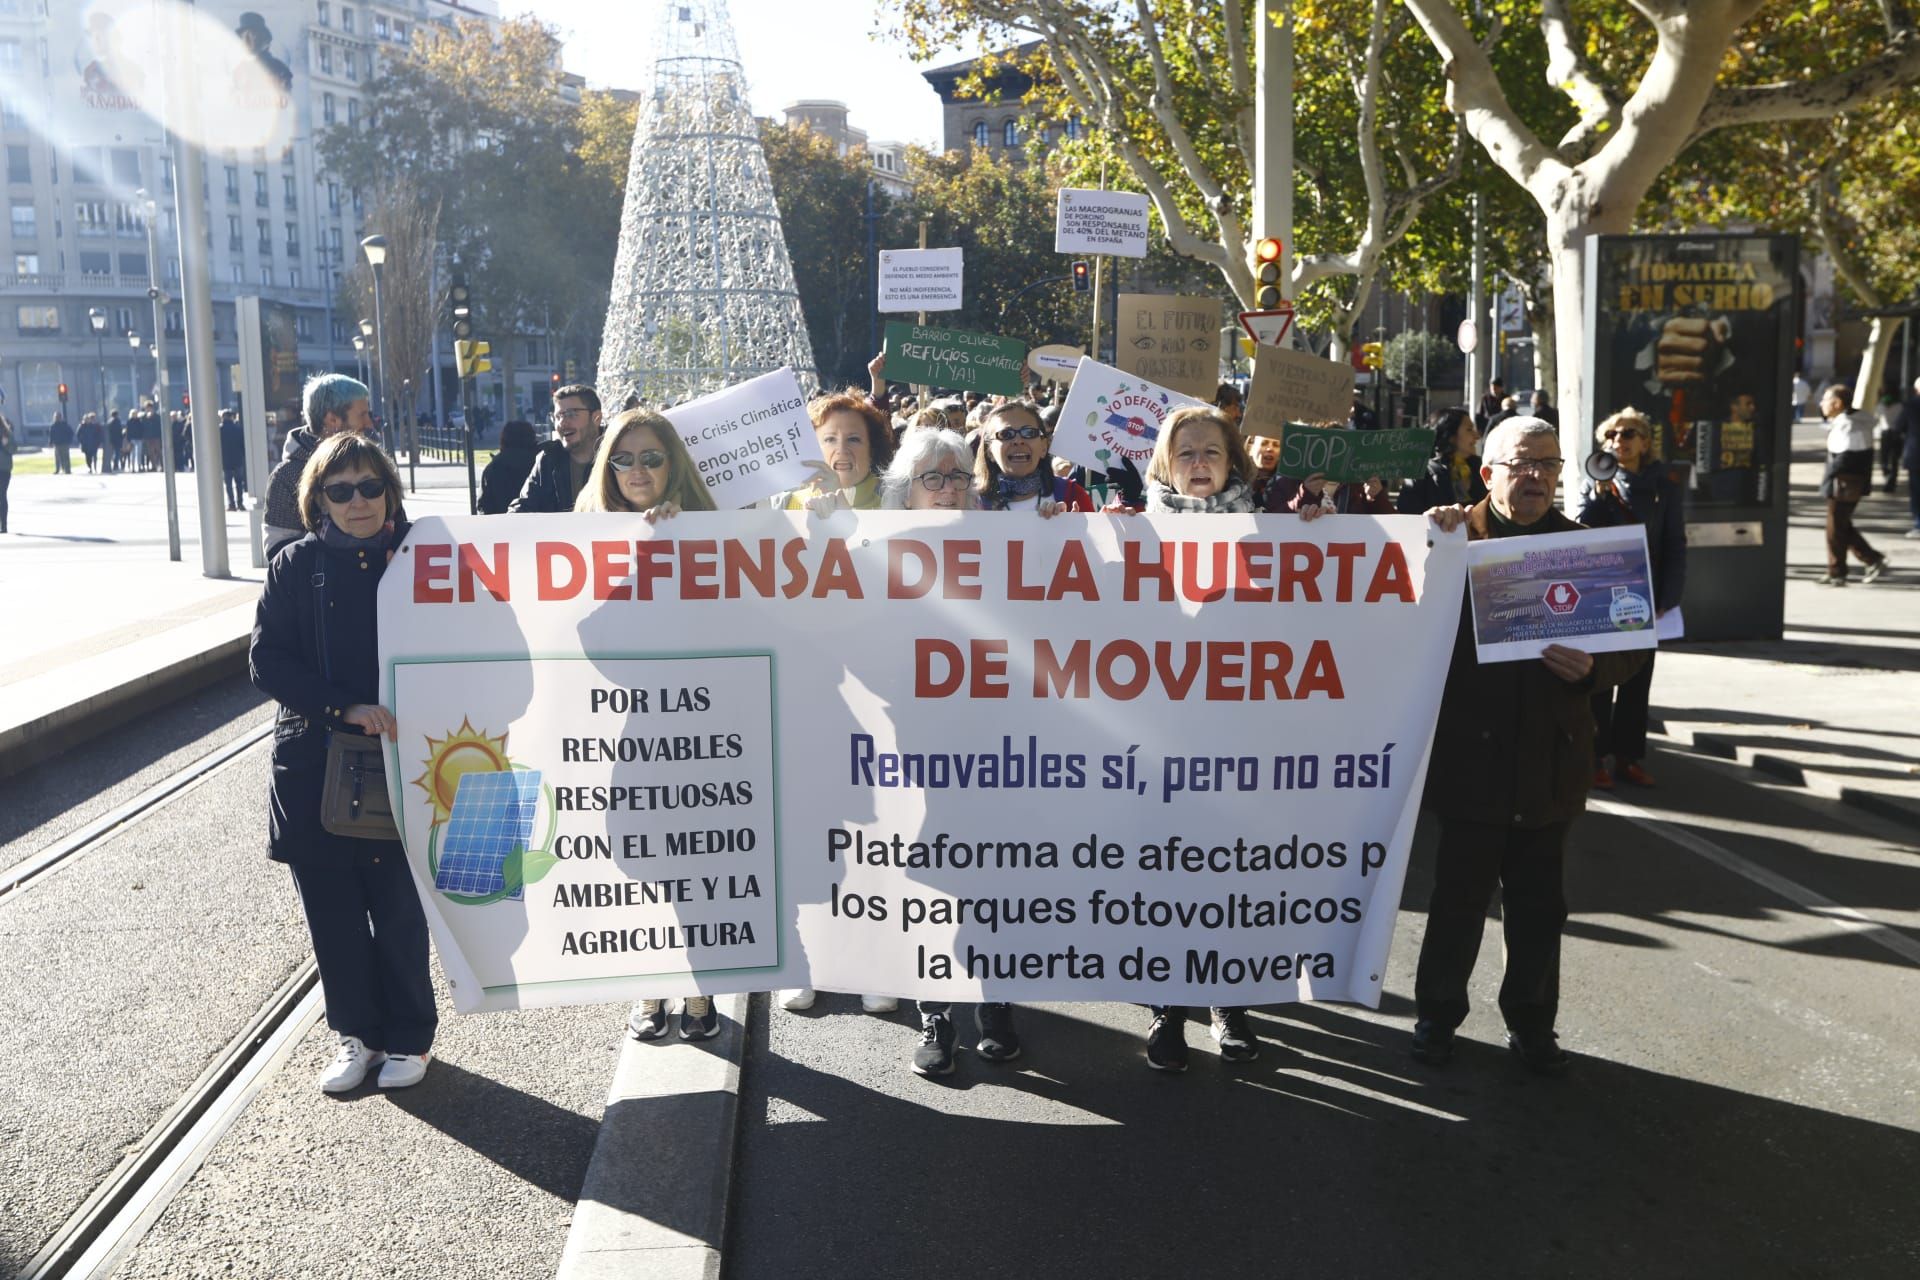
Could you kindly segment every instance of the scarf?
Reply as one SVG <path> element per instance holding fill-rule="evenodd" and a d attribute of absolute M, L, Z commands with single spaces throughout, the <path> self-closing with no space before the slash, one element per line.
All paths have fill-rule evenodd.
<path fill-rule="evenodd" d="M 1001 473 L 998 478 L 993 501 L 994 509 L 1005 510 L 1015 503 L 1036 498 L 1044 494 L 1051 495 L 1054 480 L 1049 457 L 1043 455 L 1040 466 L 1027 476 L 1017 478 Z"/>
<path fill-rule="evenodd" d="M 1147 483 L 1147 512 L 1251 513 L 1254 509 L 1251 495 L 1246 484 L 1236 478 L 1222 491 L 1205 498 L 1194 498 L 1181 495 L 1168 486 L 1156 481 Z"/>
<path fill-rule="evenodd" d="M 334 525 L 330 518 L 324 517 L 317 535 L 322 544 L 330 549 L 347 553 L 365 552 L 377 554 L 386 552 L 392 544 L 395 531 L 392 521 L 387 522 L 374 534 L 366 538 L 357 538 Z"/>

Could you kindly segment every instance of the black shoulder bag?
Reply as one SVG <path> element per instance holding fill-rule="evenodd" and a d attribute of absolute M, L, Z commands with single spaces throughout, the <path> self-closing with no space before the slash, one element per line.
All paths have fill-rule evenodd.
<path fill-rule="evenodd" d="M 322 828 L 337 836 L 375 840 L 395 840 L 399 837 L 387 787 L 381 739 L 350 729 L 329 729 L 320 810 Z M 314 590 L 316 639 L 324 678 L 332 682 L 326 624 L 326 574 L 317 571 L 311 579 Z"/>

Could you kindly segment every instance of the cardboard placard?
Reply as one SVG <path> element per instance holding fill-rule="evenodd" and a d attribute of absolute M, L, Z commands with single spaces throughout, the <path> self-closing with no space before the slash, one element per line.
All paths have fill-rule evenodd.
<path fill-rule="evenodd" d="M 884 313 L 949 311 L 963 308 L 963 250 L 959 247 L 946 248 L 884 250 L 879 255 L 878 310 Z"/>
<path fill-rule="evenodd" d="M 1180 393 L 1210 401 L 1219 380 L 1219 339 L 1221 305 L 1215 298 L 1124 293 L 1119 295 L 1116 329 L 1118 367 Z"/>
<path fill-rule="evenodd" d="M 884 348 L 887 378 L 911 384 L 1016 396 L 1025 389 L 1022 373 L 1026 348 L 1023 342 L 986 333 L 889 321 L 885 330 Z"/>
<path fill-rule="evenodd" d="M 1102 254 L 1140 258 L 1147 256 L 1149 197 L 1132 192 L 1063 188 L 1057 194 L 1055 252 L 1066 254 Z"/>
<path fill-rule="evenodd" d="M 1423 473 L 1433 448 L 1433 432 L 1422 428 L 1362 431 L 1288 423 L 1280 435 L 1281 451 L 1276 474 L 1303 479 L 1317 474 L 1339 483 L 1358 483 L 1376 475 L 1389 484 Z"/>
<path fill-rule="evenodd" d="M 1254 359 L 1254 373 L 1242 424 L 1243 434 L 1279 438 L 1289 422 L 1345 422 L 1351 414 L 1355 373 L 1350 366 L 1307 353 L 1274 347 L 1260 347 Z"/>

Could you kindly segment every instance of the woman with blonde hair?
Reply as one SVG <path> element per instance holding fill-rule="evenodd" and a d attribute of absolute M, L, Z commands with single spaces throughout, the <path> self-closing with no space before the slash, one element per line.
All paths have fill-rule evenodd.
<path fill-rule="evenodd" d="M 686 510 L 715 511 L 715 502 L 672 424 L 657 412 L 637 408 L 619 412 L 603 434 L 585 483 L 574 504 L 576 512 L 627 511 L 644 514 L 651 522 Z"/>

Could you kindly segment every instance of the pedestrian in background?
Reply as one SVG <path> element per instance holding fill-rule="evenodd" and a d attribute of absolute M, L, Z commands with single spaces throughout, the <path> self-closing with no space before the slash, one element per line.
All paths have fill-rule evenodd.
<path fill-rule="evenodd" d="M 1469 987 L 1493 893 L 1500 890 L 1507 967 L 1498 997 L 1510 1048 L 1533 1073 L 1559 1074 L 1569 1063 L 1556 1034 L 1562 930 L 1567 917 L 1564 884 L 1565 846 L 1571 822 L 1583 811 L 1593 770 L 1591 695 L 1632 676 L 1644 660 L 1643 652 L 1592 653 L 1549 644 L 1538 659 L 1482 664 L 1476 653 L 1470 601 L 1463 600 L 1432 747 L 1423 805 L 1440 819 L 1434 876 L 1415 982 L 1416 1018 L 1410 1053 L 1429 1066 L 1446 1063 L 1453 1055 L 1457 1028 L 1469 1012 Z M 1581 528 L 1553 505 L 1563 463 L 1554 426 L 1538 419 L 1516 417 L 1489 434 L 1481 475 L 1490 496 L 1469 509 L 1440 508 L 1430 515 L 1445 530 L 1467 524 L 1469 541 L 1574 531 Z"/>
<path fill-rule="evenodd" d="M 1436 507 L 1450 505 L 1473 506 L 1486 496 L 1486 487 L 1480 476 L 1481 460 L 1478 451 L 1480 432 L 1464 406 L 1439 409 L 1429 418 L 1428 426 L 1434 431 L 1433 452 L 1422 475 L 1406 481 L 1396 501 L 1396 509 L 1403 514 L 1422 514 Z"/>
<path fill-rule="evenodd" d="M 57 413 L 49 429 L 49 441 L 54 450 L 55 474 L 71 474 L 71 464 L 70 453 L 75 437 L 73 428 L 66 420 L 63 413 Z"/>
<path fill-rule="evenodd" d="M 0 414 L 0 535 L 8 532 L 9 505 L 8 492 L 13 472 L 16 443 L 11 423 Z"/>
<path fill-rule="evenodd" d="M 1805 408 L 1812 394 L 1811 386 L 1800 373 L 1796 370 L 1791 387 L 1791 402 L 1795 422 L 1805 417 Z"/>
<path fill-rule="evenodd" d="M 1559 412 L 1551 406 L 1549 394 L 1545 388 L 1537 388 L 1531 392 L 1530 402 L 1532 415 L 1555 426 L 1560 424 Z"/>
<path fill-rule="evenodd" d="M 1920 475 L 1920 378 L 1917 378 L 1896 419 L 1896 425 L 1903 439 L 1903 462 L 1907 472 L 1910 519 L 1910 528 L 1902 535 L 1908 539 L 1920 539 L 1920 483 L 1916 483 L 1916 475 Z"/>
<path fill-rule="evenodd" d="M 283 457 L 268 479 L 264 516 L 264 539 L 269 557 L 280 546 L 300 538 L 305 527 L 298 496 L 300 481 L 308 462 L 326 438 L 344 432 L 363 436 L 371 433 L 370 392 L 364 384 L 343 374 L 317 374 L 303 386 L 304 425 L 290 431 L 284 444 Z"/>
<path fill-rule="evenodd" d="M 1848 581 L 1847 557 L 1850 552 L 1864 564 L 1863 582 L 1874 583 L 1887 569 L 1887 558 L 1873 548 L 1853 523 L 1854 511 L 1872 484 L 1872 420 L 1867 414 L 1850 410 L 1848 387 L 1835 383 L 1821 392 L 1820 409 L 1828 424 L 1827 465 L 1823 486 L 1826 505 L 1827 571 L 1819 581 L 1824 585 L 1845 586 Z"/>
<path fill-rule="evenodd" d="M 1618 463 L 1618 473 L 1608 481 L 1585 480 L 1575 514 L 1580 524 L 1598 528 L 1639 524 L 1645 527 L 1656 615 L 1664 615 L 1680 605 L 1685 583 L 1687 551 L 1682 489 L 1655 457 L 1653 423 L 1631 408 L 1611 415 L 1596 427 L 1596 440 Z M 1619 685 L 1596 690 L 1591 701 L 1596 730 L 1594 788 L 1613 789 L 1616 774 L 1639 786 L 1653 786 L 1655 781 L 1644 767 L 1651 682 L 1656 654 L 1650 650 L 1645 667 Z"/>
<path fill-rule="evenodd" d="M 605 424 L 600 397 L 592 386 L 574 383 L 555 390 L 551 420 L 555 436 L 540 447 L 519 492 L 507 506 L 512 513 L 548 513 L 573 511 L 593 464 Z"/>
<path fill-rule="evenodd" d="M 82 452 L 90 474 L 97 474 L 101 468 L 98 458 L 104 442 L 104 433 L 95 413 L 89 412 L 84 415 L 76 434 L 77 441 Z"/>
<path fill-rule="evenodd" d="M 246 468 L 244 430 L 239 414 L 232 409 L 222 410 L 220 417 L 220 438 L 223 476 L 227 497 L 227 510 L 236 512 L 243 510 L 245 472 Z"/>
<path fill-rule="evenodd" d="M 1484 436 L 1490 429 L 1494 416 L 1502 411 L 1503 403 L 1507 398 L 1503 380 L 1497 377 L 1490 380 L 1488 391 L 1481 398 L 1474 415 L 1476 423 Z"/>
<path fill-rule="evenodd" d="M 538 444 L 532 423 L 516 419 L 502 425 L 497 451 L 482 472 L 478 511 L 487 514 L 502 514 L 507 512 L 513 500 L 521 491 L 534 465 Z"/>
<path fill-rule="evenodd" d="M 126 445 L 124 425 L 117 410 L 111 410 L 105 425 L 105 447 L 104 451 L 105 469 L 108 474 L 118 474 L 123 470 L 124 452 Z"/>
<path fill-rule="evenodd" d="M 279 703 L 272 756 L 268 844 L 271 859 L 290 865 L 320 972 L 329 1027 L 339 1036 L 338 1051 L 317 1082 L 326 1093 L 356 1089 L 376 1066 L 382 1089 L 409 1087 L 424 1076 L 437 1023 L 423 910 L 400 841 L 349 837 L 327 831 L 321 820 L 329 735 L 355 732 L 397 739 L 394 713 L 378 703 L 377 586 L 406 529 L 400 510 L 400 480 L 391 460 L 360 431 L 334 431 L 314 448 L 300 473 L 296 502 L 306 534 L 273 557 L 258 605 L 249 654 L 252 683 Z"/>
<path fill-rule="evenodd" d="M 1882 395 L 1875 414 L 1874 442 L 1882 473 L 1885 494 L 1896 493 L 1904 443 L 1904 430 L 1900 423 L 1901 400 L 1890 391 Z"/>

